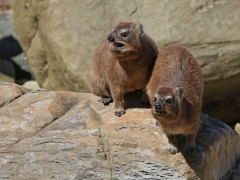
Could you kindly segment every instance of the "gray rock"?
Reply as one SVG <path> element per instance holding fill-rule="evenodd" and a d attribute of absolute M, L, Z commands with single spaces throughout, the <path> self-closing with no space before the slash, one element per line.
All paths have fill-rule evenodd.
<path fill-rule="evenodd" d="M 14 83 L 14 79 L 11 77 L 4 74 L 0 72 L 0 82 L 7 82 Z"/>
<path fill-rule="evenodd" d="M 36 90 L 41 89 L 38 84 L 37 81 L 29 81 L 25 82 L 22 86 L 31 90 Z"/>
<path fill-rule="evenodd" d="M 3 64 L 3 60 L 0 60 L 1 67 L 0 68 L 0 82 L 20 82 L 15 80 L 19 77 L 14 76 L 19 73 L 14 72 L 16 71 L 20 71 L 18 68 L 17 70 L 15 64 L 13 67 L 13 64 L 12 59 L 17 65 L 21 66 L 19 68 L 23 70 L 32 74 L 32 72 L 27 60 L 27 59 L 23 52 L 22 54 L 12 58 L 11 60 L 7 57 L 2 54 L 1 54 L 1 58 L 2 58 L 7 61 Z M 12 36 L 13 38 L 17 40 L 14 29 L 13 24 L 11 2 L 10 0 L 2 0 L 0 3 L 0 35 L 1 45 L 0 49 L 4 46 L 7 50 L 6 45 L 6 44 L 3 43 L 1 39 Z M 16 50 L 16 46 L 12 40 L 12 39 L 7 41 L 6 38 L 5 43 L 7 42 L 7 46 L 11 48 L 7 54 L 9 57 L 9 52 L 13 51 L 11 55 L 15 54 L 19 49 L 20 47 Z M 12 75 L 12 73 L 9 74 L 10 71 L 14 71 Z M 13 46 L 9 46 L 12 42 Z M 7 63 L 10 65 L 6 66 L 6 64 Z M 1 53 L 3 52 L 5 50 L 2 50 Z M 20 51 L 21 53 L 21 48 Z"/>
<path fill-rule="evenodd" d="M 167 139 L 159 127 L 155 125 L 155 120 L 152 116 L 150 109 L 137 108 L 140 104 L 141 98 L 135 94 L 126 97 L 127 113 L 121 117 L 116 117 L 113 112 L 113 105 L 103 106 L 94 95 L 86 93 L 79 93 L 60 91 L 30 91 L 20 86 L 8 83 L 1 83 L 0 87 L 2 107 L 0 109 L 0 168 L 0 179 L 104 179 L 200 179 L 206 179 L 217 180 L 230 174 L 233 179 L 238 176 L 238 160 L 240 156 L 240 137 L 235 131 L 225 124 L 215 119 L 202 115 L 202 126 L 198 134 L 196 143 L 198 151 L 188 154 L 183 153 L 185 138 L 179 135 L 180 146 L 180 153 L 173 155 L 166 150 Z M 8 97 L 3 96 L 8 92 Z"/>
<path fill-rule="evenodd" d="M 21 69 L 32 74 L 33 74 L 33 73 L 29 64 L 27 58 L 24 53 L 22 53 L 12 58 L 13 61 L 21 67 Z"/>
<path fill-rule="evenodd" d="M 2 38 L 10 35 L 15 36 L 16 36 L 14 31 L 12 17 L 12 10 L 3 10 L 5 11 L 0 10 L 0 39 L 2 39 Z"/>

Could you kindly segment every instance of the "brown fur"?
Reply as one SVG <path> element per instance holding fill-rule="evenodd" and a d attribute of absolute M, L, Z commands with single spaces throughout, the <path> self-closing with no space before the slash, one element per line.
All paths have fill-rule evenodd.
<path fill-rule="evenodd" d="M 155 44 L 150 37 L 145 34 L 144 33 L 141 25 L 136 25 L 135 23 L 127 22 L 123 22 L 118 25 L 111 33 L 100 45 L 97 49 L 95 53 L 93 63 L 90 70 L 90 80 L 91 90 L 94 94 L 102 97 L 102 102 L 106 105 L 113 99 L 115 103 L 115 113 L 118 117 L 125 113 L 125 111 L 123 108 L 123 97 L 125 92 L 129 92 L 138 89 L 144 89 L 149 80 L 158 52 L 157 48 Z M 124 37 L 122 33 L 126 33 L 128 37 Z M 123 43 L 126 46 L 122 47 Z M 113 42 L 111 38 L 114 38 Z"/>
<path fill-rule="evenodd" d="M 174 134 L 183 134 L 187 136 L 187 140 L 185 150 L 188 152 L 195 149 L 195 140 L 200 124 L 200 116 L 202 103 L 203 83 L 203 77 L 199 66 L 194 58 L 188 50 L 180 46 L 169 46 L 161 51 L 158 56 L 148 85 L 147 86 L 147 91 L 152 107 L 152 113 L 161 125 L 169 140 L 174 146 L 171 145 L 170 152 L 175 153 L 178 151 L 177 144 Z"/>

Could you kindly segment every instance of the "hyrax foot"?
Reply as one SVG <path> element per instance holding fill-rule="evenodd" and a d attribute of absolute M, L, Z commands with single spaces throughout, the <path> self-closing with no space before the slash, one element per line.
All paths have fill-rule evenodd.
<path fill-rule="evenodd" d="M 188 154 L 189 153 L 191 153 L 195 151 L 196 150 L 196 146 L 194 145 L 189 145 L 185 147 L 184 152 Z"/>
<path fill-rule="evenodd" d="M 127 112 L 124 110 L 117 110 L 116 112 L 115 110 L 115 115 L 119 117 Z"/>
<path fill-rule="evenodd" d="M 178 148 L 175 146 L 171 144 L 169 144 L 168 149 L 168 150 L 171 154 L 175 154 L 179 152 Z"/>
<path fill-rule="evenodd" d="M 178 144 L 176 138 L 174 134 L 167 134 L 168 142 L 169 142 L 168 149 L 170 153 L 175 154 L 179 152 L 178 148 Z"/>
<path fill-rule="evenodd" d="M 186 145 L 184 151 L 186 153 L 191 153 L 196 150 L 195 140 L 196 136 L 196 134 L 191 134 L 187 135 Z"/>
<path fill-rule="evenodd" d="M 112 102 L 113 102 L 112 98 L 110 97 L 108 98 L 100 98 L 102 99 L 98 100 L 106 106 L 110 104 Z"/>

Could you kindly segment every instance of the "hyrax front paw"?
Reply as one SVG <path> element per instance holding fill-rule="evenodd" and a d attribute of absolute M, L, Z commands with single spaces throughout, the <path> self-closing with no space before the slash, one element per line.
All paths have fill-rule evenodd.
<path fill-rule="evenodd" d="M 108 98 L 100 98 L 102 99 L 98 100 L 106 106 L 110 104 L 112 102 L 113 102 L 112 98 L 110 97 Z"/>
<path fill-rule="evenodd" d="M 124 110 L 116 110 L 115 113 L 115 115 L 119 117 L 127 112 Z"/>
<path fill-rule="evenodd" d="M 178 148 L 175 146 L 171 144 L 169 144 L 168 149 L 168 150 L 171 154 L 175 154 L 179 152 Z"/>

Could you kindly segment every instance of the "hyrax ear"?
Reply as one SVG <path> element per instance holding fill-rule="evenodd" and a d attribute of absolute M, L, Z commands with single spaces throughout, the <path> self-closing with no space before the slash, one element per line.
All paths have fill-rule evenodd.
<path fill-rule="evenodd" d="M 178 95 L 180 99 L 183 98 L 184 90 L 182 87 L 177 87 L 175 90 L 177 95 Z"/>
<path fill-rule="evenodd" d="M 143 28 L 144 27 L 140 24 L 139 23 L 138 28 L 140 32 L 140 34 L 143 34 L 144 33 Z"/>

